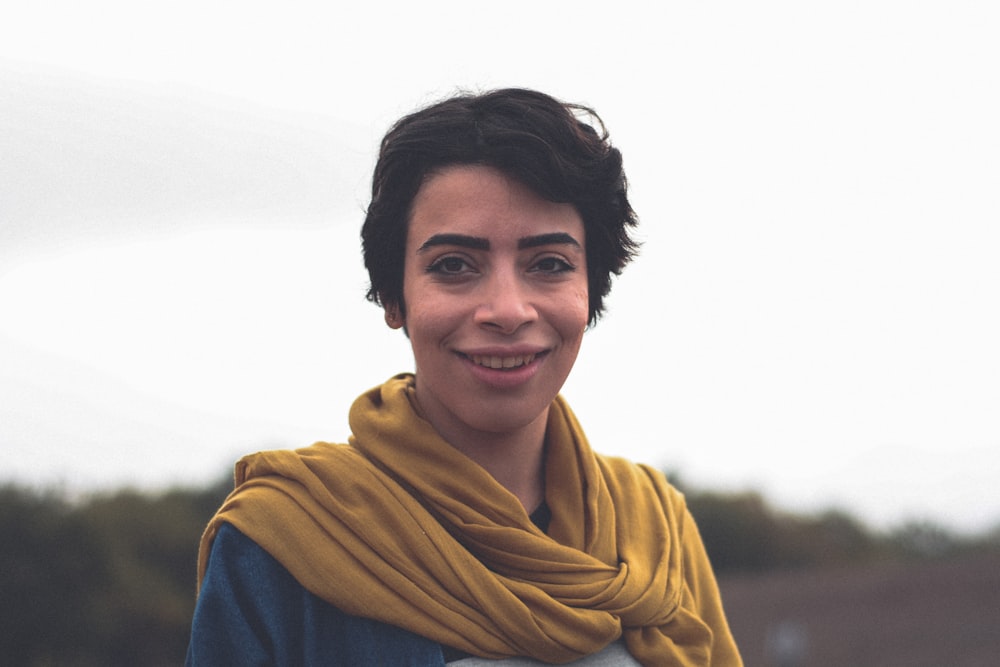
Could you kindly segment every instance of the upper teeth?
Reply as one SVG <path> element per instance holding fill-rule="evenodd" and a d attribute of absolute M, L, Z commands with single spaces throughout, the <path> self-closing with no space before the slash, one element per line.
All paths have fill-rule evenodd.
<path fill-rule="evenodd" d="M 481 355 L 471 355 L 470 358 L 473 362 L 479 365 L 494 369 L 506 369 L 520 366 L 531 363 L 535 359 L 535 354 L 529 354 L 510 357 L 489 356 Z"/>

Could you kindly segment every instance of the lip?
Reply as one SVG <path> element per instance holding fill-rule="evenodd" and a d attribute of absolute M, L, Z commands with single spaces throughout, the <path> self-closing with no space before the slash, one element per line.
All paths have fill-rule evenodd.
<path fill-rule="evenodd" d="M 498 389 L 513 389 L 529 381 L 537 372 L 549 353 L 550 349 L 538 348 L 483 348 L 456 353 L 474 377 L 485 384 Z M 495 368 L 478 362 L 473 359 L 481 360 L 492 360 L 492 365 L 509 363 L 513 360 L 522 360 L 521 366 Z"/>

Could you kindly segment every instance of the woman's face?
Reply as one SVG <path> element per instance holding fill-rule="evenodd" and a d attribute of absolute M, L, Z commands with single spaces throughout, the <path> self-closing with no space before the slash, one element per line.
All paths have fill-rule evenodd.
<path fill-rule="evenodd" d="M 453 166 L 428 177 L 413 201 L 405 250 L 404 285 L 405 320 L 387 312 L 387 322 L 396 328 L 406 325 L 416 361 L 416 397 L 426 417 L 448 441 L 480 435 L 510 433 L 545 420 L 549 404 L 561 388 L 575 362 L 588 318 L 588 285 L 583 222 L 573 205 L 548 202 L 497 170 L 482 166 Z"/>

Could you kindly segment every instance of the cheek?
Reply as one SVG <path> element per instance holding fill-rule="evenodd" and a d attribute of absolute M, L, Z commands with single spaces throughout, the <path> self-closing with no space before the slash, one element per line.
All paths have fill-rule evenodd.
<path fill-rule="evenodd" d="M 454 309 L 449 309 L 446 302 L 432 298 L 428 298 L 427 293 L 411 293 L 407 304 L 406 323 L 411 343 L 417 355 L 437 347 L 447 339 L 450 331 L 455 329 L 455 316 Z"/>
<path fill-rule="evenodd" d="M 561 298 L 551 304 L 550 309 L 544 314 L 549 324 L 558 334 L 566 348 L 578 349 L 581 344 L 588 322 L 589 306 L 586 289 L 562 294 Z"/>
<path fill-rule="evenodd" d="M 564 316 L 565 326 L 571 330 L 576 330 L 580 336 L 586 328 L 589 318 L 589 295 L 587 285 L 583 284 L 580 288 L 576 290 L 572 297 L 566 300 Z"/>

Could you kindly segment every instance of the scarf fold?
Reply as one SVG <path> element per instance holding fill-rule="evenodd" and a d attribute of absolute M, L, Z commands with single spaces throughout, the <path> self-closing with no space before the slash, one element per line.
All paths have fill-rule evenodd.
<path fill-rule="evenodd" d="M 199 555 L 199 584 L 206 570 L 211 543 L 221 523 L 228 522 L 271 554 L 308 590 L 346 613 L 373 618 L 482 657 L 529 656 L 549 663 L 564 663 L 596 652 L 622 635 L 630 652 L 642 665 L 708 665 L 712 632 L 705 623 L 682 606 L 685 587 L 680 529 L 686 511 L 683 499 L 656 470 L 593 454 L 569 406 L 558 396 L 550 407 L 546 435 L 546 499 L 552 514 L 548 535 L 537 529 L 516 497 L 473 461 L 446 443 L 414 409 L 414 376 L 404 373 L 358 397 L 350 412 L 351 437 L 347 445 L 320 443 L 300 450 L 263 452 L 242 458 L 236 466 L 236 487 L 204 532 Z"/>

